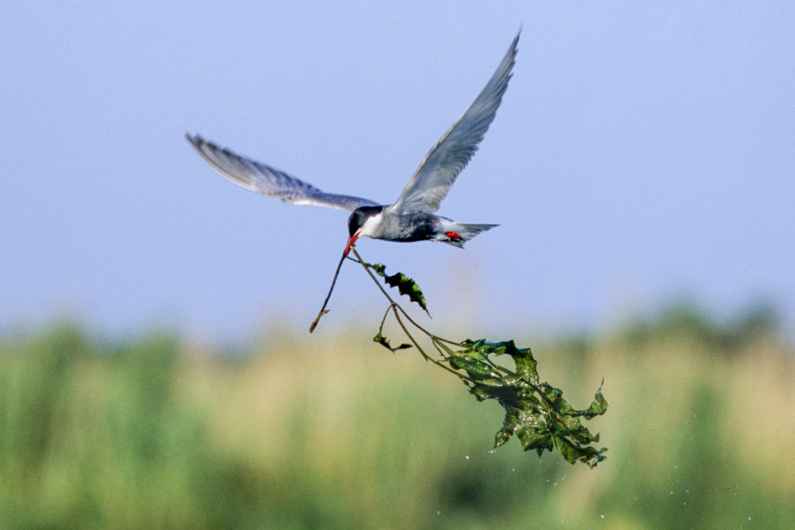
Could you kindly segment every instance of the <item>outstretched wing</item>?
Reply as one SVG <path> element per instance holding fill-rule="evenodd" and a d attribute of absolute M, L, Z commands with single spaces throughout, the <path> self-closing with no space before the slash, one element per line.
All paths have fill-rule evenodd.
<path fill-rule="evenodd" d="M 429 152 L 392 207 L 395 211 L 406 212 L 435 212 L 460 173 L 472 158 L 495 116 L 511 77 L 521 30 L 513 40 L 507 52 L 493 75 L 476 99 L 458 121 L 446 132 Z"/>
<path fill-rule="evenodd" d="M 206 161 L 222 175 L 232 182 L 248 190 L 271 196 L 296 205 L 307 205 L 337 208 L 351 211 L 361 206 L 374 206 L 379 204 L 368 199 L 352 196 L 327 193 L 282 171 L 262 163 L 241 156 L 228 149 L 220 147 L 204 139 L 200 136 L 187 133 L 186 138 Z"/>

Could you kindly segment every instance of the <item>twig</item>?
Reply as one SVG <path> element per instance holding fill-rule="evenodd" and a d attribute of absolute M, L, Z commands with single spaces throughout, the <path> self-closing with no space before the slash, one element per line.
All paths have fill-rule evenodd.
<path fill-rule="evenodd" d="M 443 342 L 453 345 L 460 346 L 463 345 L 459 342 L 452 341 L 435 335 L 422 326 L 407 313 L 403 307 L 396 303 L 383 287 L 377 279 L 370 269 L 372 265 L 364 260 L 355 248 L 351 250 L 357 258 L 355 259 L 349 257 L 350 260 L 360 264 L 370 276 L 384 295 L 391 303 L 395 305 L 408 321 L 419 330 L 429 337 L 434 337 Z"/>
<path fill-rule="evenodd" d="M 396 320 L 406 335 L 411 341 L 422 356 L 426 361 L 432 361 L 433 359 L 425 353 L 424 349 L 422 348 L 407 328 L 400 318 L 399 314 L 397 311 L 396 306 L 393 304 L 390 306 L 396 319 Z"/>
<path fill-rule="evenodd" d="M 338 264 L 330 287 L 326 297 L 321 308 L 316 317 L 311 323 L 309 328 L 309 332 L 312 333 L 316 328 L 320 320 L 328 311 L 326 308 L 330 299 L 332 293 L 339 275 L 341 267 L 347 255 L 343 254 Z"/>
<path fill-rule="evenodd" d="M 398 306 L 398 305 L 385 289 L 382 286 L 370 269 L 369 264 L 362 259 L 356 248 L 352 248 L 351 251 L 356 257 L 358 261 L 357 262 L 362 265 L 365 270 L 377 286 L 382 293 L 389 301 L 392 305 Z"/>
<path fill-rule="evenodd" d="M 378 335 L 382 335 L 384 325 L 389 314 L 391 309 L 393 308 L 394 304 L 390 303 L 387 307 L 387 308 L 383 316 L 380 324 L 378 330 Z"/>
<path fill-rule="evenodd" d="M 427 355 L 408 330 L 404 323 L 402 321 L 396 308 L 393 308 L 393 313 L 397 321 L 403 330 L 421 354 L 424 359 L 431 362 L 456 376 L 463 381 L 466 381 L 475 385 L 475 381 L 464 375 L 452 369 L 436 359 Z"/>
<path fill-rule="evenodd" d="M 432 343 L 437 350 L 445 359 L 445 355 L 438 348 L 437 341 L 445 342 L 449 344 L 459 345 L 461 344 L 444 339 L 433 334 L 417 323 L 391 296 L 384 288 L 370 269 L 370 264 L 363 260 L 361 256 L 356 249 L 351 249 L 357 259 L 348 258 L 361 265 L 390 303 L 379 328 L 379 333 L 382 329 L 390 308 L 398 324 L 417 350 L 425 360 L 430 362 L 451 373 L 463 381 L 473 384 L 475 383 L 472 379 L 452 369 L 444 364 L 440 361 L 428 355 L 415 338 L 401 318 L 401 314 L 414 326 L 428 337 L 430 338 Z"/>

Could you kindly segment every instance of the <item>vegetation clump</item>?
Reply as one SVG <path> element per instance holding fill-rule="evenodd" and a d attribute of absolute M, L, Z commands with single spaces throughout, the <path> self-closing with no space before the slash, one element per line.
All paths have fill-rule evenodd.
<path fill-rule="evenodd" d="M 585 409 L 575 409 L 563 396 L 562 390 L 541 379 L 538 370 L 538 363 L 530 348 L 519 348 L 513 340 L 491 341 L 484 339 L 449 340 L 434 334 L 416 322 L 407 312 L 382 286 L 377 277 L 381 277 L 388 286 L 396 288 L 428 313 L 427 301 L 419 285 L 410 277 L 402 273 L 387 275 L 385 265 L 368 263 L 354 250 L 355 258 L 347 258 L 362 265 L 389 302 L 373 341 L 392 352 L 415 347 L 423 358 L 458 378 L 478 401 L 496 400 L 505 412 L 502 426 L 495 435 L 494 448 L 500 447 L 515 435 L 525 451 L 534 451 L 540 456 L 546 451 L 560 453 L 566 461 L 572 464 L 581 462 L 592 468 L 605 459 L 607 448 L 595 446 L 599 441 L 599 434 L 593 434 L 582 422 L 605 414 L 609 405 L 602 392 L 602 385 L 598 388 L 590 405 Z M 409 341 L 393 346 L 383 332 L 385 323 L 391 315 Z M 512 369 L 498 362 L 501 356 L 510 357 L 513 363 Z M 325 303 L 311 329 L 326 312 Z M 432 348 L 423 347 L 417 337 L 423 337 Z"/>

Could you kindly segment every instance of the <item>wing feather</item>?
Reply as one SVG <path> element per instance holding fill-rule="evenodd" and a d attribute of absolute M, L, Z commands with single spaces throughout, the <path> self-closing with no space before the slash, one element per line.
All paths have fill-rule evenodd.
<path fill-rule="evenodd" d="M 274 197 L 291 204 L 330 207 L 352 211 L 361 206 L 374 206 L 379 204 L 371 200 L 355 196 L 327 193 L 314 186 L 273 167 L 242 156 L 206 140 L 198 135 L 192 135 L 188 133 L 186 138 L 203 158 L 222 175 L 232 182 L 248 190 Z"/>
<path fill-rule="evenodd" d="M 520 29 L 491 78 L 471 105 L 463 115 L 438 141 L 428 153 L 413 177 L 408 182 L 398 199 L 392 206 L 395 211 L 406 212 L 435 212 L 460 173 L 472 158 L 495 116 L 511 78 L 521 31 Z"/>

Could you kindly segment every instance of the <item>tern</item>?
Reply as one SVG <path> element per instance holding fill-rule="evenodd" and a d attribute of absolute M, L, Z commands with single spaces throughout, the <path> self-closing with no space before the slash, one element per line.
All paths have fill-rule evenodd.
<path fill-rule="evenodd" d="M 514 38 L 494 73 L 477 97 L 465 112 L 429 151 L 394 203 L 384 204 L 356 196 L 329 193 L 271 166 L 240 155 L 206 140 L 198 135 L 186 134 L 187 139 L 201 156 L 217 171 L 232 182 L 248 190 L 274 197 L 291 204 L 329 207 L 351 211 L 348 223 L 348 239 L 343 252 L 344 259 L 359 238 L 364 237 L 397 242 L 436 241 L 463 248 L 465 243 L 479 234 L 499 225 L 461 223 L 435 213 L 461 172 L 472 158 L 494 119 L 510 80 L 516 57 L 521 30 Z"/>

